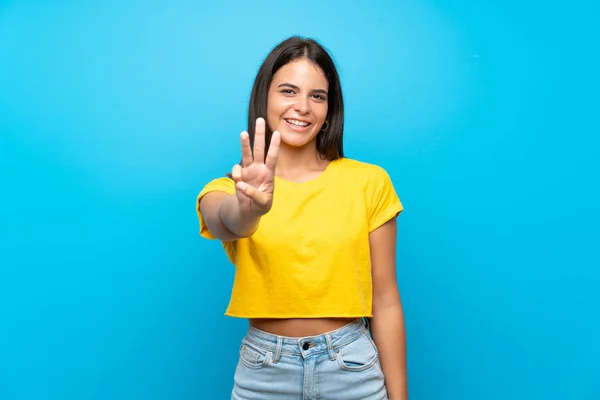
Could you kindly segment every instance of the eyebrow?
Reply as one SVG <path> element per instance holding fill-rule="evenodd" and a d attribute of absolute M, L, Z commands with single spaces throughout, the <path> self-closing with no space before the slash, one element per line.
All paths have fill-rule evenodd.
<path fill-rule="evenodd" d="M 301 89 L 297 86 L 290 83 L 283 83 L 277 86 L 280 87 L 289 87 L 296 90 L 300 90 Z M 316 89 L 311 92 L 316 93 L 328 94 L 327 93 L 327 91 L 323 89 Z"/>

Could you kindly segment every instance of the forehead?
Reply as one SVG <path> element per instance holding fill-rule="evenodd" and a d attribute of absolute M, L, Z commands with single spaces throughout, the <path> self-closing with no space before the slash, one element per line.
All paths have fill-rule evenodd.
<path fill-rule="evenodd" d="M 314 63 L 304 58 L 297 60 L 295 60 L 281 67 L 273 76 L 273 84 L 290 83 L 300 87 L 304 86 L 308 86 L 313 89 L 328 89 L 328 82 L 322 69 Z"/>

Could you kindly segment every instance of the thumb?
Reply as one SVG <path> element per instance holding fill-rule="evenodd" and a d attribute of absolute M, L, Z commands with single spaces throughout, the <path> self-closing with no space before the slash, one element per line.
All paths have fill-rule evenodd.
<path fill-rule="evenodd" d="M 258 190 L 252 186 L 242 181 L 238 181 L 240 182 L 236 182 L 236 187 L 239 191 L 252 200 L 256 202 L 258 206 L 262 207 L 266 207 L 269 202 L 269 195 L 265 193 Z"/>

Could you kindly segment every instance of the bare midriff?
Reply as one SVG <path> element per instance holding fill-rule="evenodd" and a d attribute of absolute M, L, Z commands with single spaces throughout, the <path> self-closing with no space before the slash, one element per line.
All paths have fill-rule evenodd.
<path fill-rule="evenodd" d="M 290 337 L 298 337 L 317 336 L 340 328 L 357 319 L 355 318 L 309 318 L 295 319 L 251 319 L 250 324 L 257 329 L 269 333 L 276 335 Z"/>

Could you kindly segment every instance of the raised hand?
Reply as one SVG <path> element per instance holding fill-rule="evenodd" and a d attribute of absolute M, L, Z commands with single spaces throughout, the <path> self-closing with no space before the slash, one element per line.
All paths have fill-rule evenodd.
<path fill-rule="evenodd" d="M 242 165 L 235 165 L 231 173 L 236 186 L 236 194 L 241 212 L 249 216 L 261 216 L 265 214 L 271 209 L 273 198 L 274 189 L 275 169 L 278 157 L 280 145 L 280 135 L 278 131 L 273 132 L 268 152 L 265 159 L 265 122 L 264 118 L 258 118 L 255 127 L 254 149 L 252 153 L 248 132 L 242 132 L 240 136 L 242 152 Z"/>

